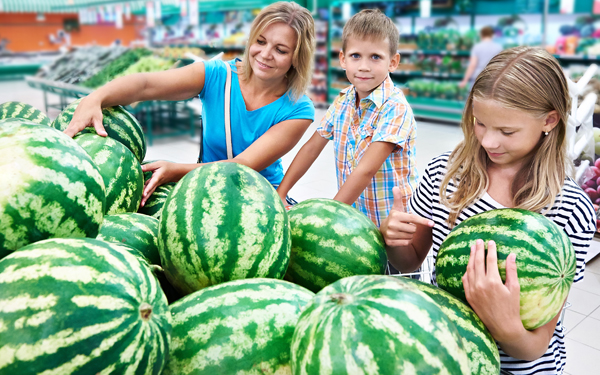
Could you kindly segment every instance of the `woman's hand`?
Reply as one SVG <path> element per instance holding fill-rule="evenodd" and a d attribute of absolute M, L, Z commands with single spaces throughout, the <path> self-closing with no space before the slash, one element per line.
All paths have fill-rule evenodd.
<path fill-rule="evenodd" d="M 467 300 L 475 312 L 481 319 L 495 339 L 501 343 L 506 342 L 516 343 L 523 339 L 527 333 L 521 321 L 520 314 L 520 287 L 518 279 L 516 263 L 516 255 L 511 253 L 506 259 L 506 282 L 503 283 L 498 269 L 496 243 L 489 240 L 487 260 L 485 256 L 484 242 L 479 238 L 472 246 L 466 273 L 462 279 Z"/>
<path fill-rule="evenodd" d="M 387 218 L 381 223 L 380 230 L 384 238 L 386 245 L 390 247 L 405 247 L 411 245 L 415 234 L 417 230 L 416 224 L 420 224 L 429 227 L 433 227 L 434 222 L 417 215 L 407 213 L 398 187 L 394 187 L 393 192 L 394 200 L 393 205 Z"/>
<path fill-rule="evenodd" d="M 145 172 L 151 171 L 153 176 L 145 182 L 140 207 L 144 206 L 147 200 L 152 194 L 157 187 L 170 182 L 175 182 L 179 180 L 179 174 L 177 171 L 177 164 L 175 163 L 164 161 L 159 161 L 142 165 L 142 171 Z"/>
<path fill-rule="evenodd" d="M 100 103 L 95 101 L 93 98 L 88 96 L 80 102 L 76 109 L 72 119 L 64 133 L 72 138 L 86 127 L 93 126 L 95 129 L 97 134 L 106 138 L 107 134 L 104 128 L 102 121 L 103 117 Z"/>

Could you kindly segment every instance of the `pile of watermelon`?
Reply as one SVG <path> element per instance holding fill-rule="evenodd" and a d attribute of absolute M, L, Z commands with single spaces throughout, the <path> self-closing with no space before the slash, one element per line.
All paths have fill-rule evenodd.
<path fill-rule="evenodd" d="M 63 133 L 79 101 L 68 106 L 53 122 L 31 106 L 16 102 L 0 105 L 0 241 L 0 374 L 189 374 L 242 373 L 246 374 L 397 373 L 498 374 L 500 365 L 495 342 L 477 315 L 460 298 L 434 286 L 409 279 L 384 276 L 388 256 L 379 229 L 367 217 L 352 207 L 330 199 L 309 199 L 287 211 L 273 187 L 258 172 L 237 163 L 225 162 L 201 165 L 176 183 L 164 185 L 140 208 L 142 186 L 152 173 L 142 173 L 146 147 L 140 124 L 122 106 L 102 110 L 108 137 L 100 137 L 90 127 L 71 139 Z M 572 269 L 566 268 L 542 276 L 567 278 L 560 292 L 567 291 Z M 451 280 L 450 274 L 438 271 L 438 280 Z"/>

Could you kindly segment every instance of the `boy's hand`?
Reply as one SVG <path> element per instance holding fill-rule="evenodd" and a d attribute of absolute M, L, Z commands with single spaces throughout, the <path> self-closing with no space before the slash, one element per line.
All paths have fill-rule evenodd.
<path fill-rule="evenodd" d="M 506 282 L 503 283 L 498 269 L 496 245 L 494 241 L 489 241 L 487 259 L 485 255 L 484 243 L 480 238 L 471 247 L 471 251 L 466 273 L 462 279 L 467 300 L 473 309 L 487 327 L 494 338 L 500 342 L 518 341 L 520 336 L 526 333 L 520 318 L 520 287 L 518 279 L 516 263 L 516 255 L 511 253 L 506 260 Z"/>
<path fill-rule="evenodd" d="M 434 222 L 420 216 L 406 213 L 406 209 L 403 202 L 403 198 L 398 187 L 394 187 L 393 190 L 394 201 L 388 217 L 383 222 L 380 228 L 382 234 L 387 245 L 391 247 L 404 246 L 408 246 L 412 243 L 413 237 L 417 229 L 416 224 L 424 225 L 430 227 L 434 227 Z"/>

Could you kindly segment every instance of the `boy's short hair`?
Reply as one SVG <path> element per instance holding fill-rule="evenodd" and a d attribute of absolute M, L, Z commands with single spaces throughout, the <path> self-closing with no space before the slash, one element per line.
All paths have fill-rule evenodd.
<path fill-rule="evenodd" d="M 377 9 L 365 9 L 351 17 L 349 21 L 345 25 L 343 29 L 342 40 L 342 51 L 345 52 L 348 39 L 354 37 L 361 39 L 383 39 L 387 37 L 390 49 L 390 56 L 392 57 L 396 55 L 399 39 L 399 32 L 396 26 L 390 18 Z"/>
<path fill-rule="evenodd" d="M 485 38 L 486 37 L 492 37 L 494 34 L 494 28 L 490 26 L 486 26 L 480 29 L 480 36 Z"/>

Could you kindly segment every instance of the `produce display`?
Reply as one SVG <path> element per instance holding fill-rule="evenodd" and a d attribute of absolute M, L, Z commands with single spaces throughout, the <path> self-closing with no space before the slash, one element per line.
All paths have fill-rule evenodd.
<path fill-rule="evenodd" d="M 338 374 L 361 373 L 384 374 L 436 374 L 463 375 L 469 373 L 469 361 L 460 336 L 455 326 L 433 299 L 413 286 L 388 276 L 350 276 L 331 284 L 320 291 L 301 314 L 292 339 L 292 375 L 315 374 Z"/>
<path fill-rule="evenodd" d="M 438 285 L 455 296 L 466 302 L 462 279 L 466 270 L 472 243 L 477 239 L 482 239 L 487 246 L 487 241 L 494 240 L 497 246 L 499 271 L 504 282 L 506 276 L 506 259 L 510 253 L 515 253 L 520 289 L 520 309 L 521 319 L 525 328 L 531 330 L 542 326 L 554 318 L 560 311 L 567 297 L 576 272 L 576 261 L 574 249 L 567 235 L 553 222 L 540 214 L 520 209 L 498 209 L 476 215 L 464 221 L 453 229 L 441 245 L 436 260 L 436 277 Z"/>
<path fill-rule="evenodd" d="M 356 209 L 346 204 L 330 199 L 310 199 L 297 204 L 288 212 L 291 231 L 291 252 L 289 264 L 285 279 L 302 286 L 316 293 L 326 286 L 344 277 L 359 275 L 384 274 L 387 263 L 387 257 L 385 247 L 381 233 L 368 217 Z"/>
<path fill-rule="evenodd" d="M 90 47 L 80 47 L 69 52 L 57 59 L 51 64 L 40 69 L 36 76 L 44 79 L 73 84 L 81 84 L 100 71 L 111 62 L 126 52 L 127 48 L 120 46 L 105 47 L 99 46 L 92 46 Z"/>
<path fill-rule="evenodd" d="M 109 215 L 130 212 L 136 212 L 141 201 L 143 188 L 143 179 L 141 166 L 132 153 L 121 143 L 109 137 L 102 137 L 95 134 L 87 133 L 75 136 L 74 139 L 88 154 L 99 170 L 104 182 L 106 198 L 105 214 Z"/>
<path fill-rule="evenodd" d="M 160 260 L 157 241 L 159 223 L 157 219 L 146 215 L 135 213 L 121 213 L 123 214 L 105 215 L 98 234 L 97 239 L 110 242 L 114 242 L 134 248 L 149 264 L 160 265 Z"/>
<path fill-rule="evenodd" d="M 24 103 L 16 102 L 7 102 L 0 105 L 0 121 L 9 118 L 18 118 L 26 120 L 38 124 L 46 125 L 50 125 L 51 122 L 47 115 L 30 105 Z"/>
<path fill-rule="evenodd" d="M 413 79 L 406 83 L 409 90 L 409 95 L 413 97 L 428 97 L 441 99 L 465 101 L 469 92 L 469 87 L 459 88 L 458 82 L 438 81 L 427 79 Z"/>
<path fill-rule="evenodd" d="M 471 308 L 451 294 L 431 284 L 422 282 L 408 277 L 404 277 L 399 280 L 410 284 L 426 294 L 435 301 L 446 315 L 454 324 L 459 334 L 463 339 L 463 345 L 469 359 L 470 371 L 471 375 L 496 375 L 500 373 L 500 355 L 495 341 L 483 323 Z"/>
<path fill-rule="evenodd" d="M 220 162 L 201 166 L 186 174 L 173 189 L 164 205 L 159 227 L 159 249 L 163 268 L 170 283 L 184 295 L 209 286 L 239 279 L 263 277 L 283 278 L 289 262 L 290 250 L 290 231 L 287 213 L 277 192 L 265 178 L 253 170 L 238 163 Z"/>
<path fill-rule="evenodd" d="M 170 355 L 163 374 L 167 375 L 206 374 L 290 374 L 290 347 L 296 324 L 301 313 L 315 295 L 300 286 L 281 280 L 258 278 L 232 281 L 209 287 L 193 293 L 171 305 L 170 308 L 173 320 L 173 334 Z"/>
<path fill-rule="evenodd" d="M 156 57 L 151 55 L 142 57 L 135 63 L 129 66 L 126 70 L 119 74 L 114 77 L 115 78 L 132 74 L 136 73 L 149 72 L 155 72 L 162 71 L 170 69 L 173 65 L 173 60 L 167 59 L 160 57 Z"/>
<path fill-rule="evenodd" d="M 169 351 L 171 328 L 171 318 L 166 299 L 148 267 L 121 245 L 90 239 L 50 239 L 28 245 L 0 260 L 0 293 L 1 298 L 0 319 L 2 323 L 0 372 L 4 374 L 128 374 L 160 374 Z"/>
<path fill-rule="evenodd" d="M 128 148 L 135 156 L 139 162 L 143 162 L 147 149 L 146 142 L 142 128 L 137 119 L 133 116 L 121 106 L 110 107 L 102 110 L 103 119 L 102 123 L 109 137 L 116 140 Z M 81 100 L 80 98 L 67 106 L 52 123 L 53 127 L 63 132 L 68 126 Z M 83 130 L 79 133 L 96 133 L 94 128 L 88 127 Z"/>
<path fill-rule="evenodd" d="M 99 171 L 85 151 L 74 141 L 65 134 L 45 125 L 36 124 L 22 119 L 11 118 L 0 121 L 0 172 L 2 179 L 0 190 L 0 259 L 27 244 L 54 237 L 96 237 L 105 212 L 105 186 Z"/>
<path fill-rule="evenodd" d="M 125 52 L 109 63 L 102 69 L 94 75 L 82 82 L 82 86 L 93 88 L 97 88 L 112 80 L 123 72 L 142 57 L 147 56 L 152 54 L 152 51 L 144 48 L 136 48 L 134 49 L 130 49 Z"/>
<path fill-rule="evenodd" d="M 541 215 L 518 209 L 495 210 L 475 216 L 458 225 L 440 247 L 436 265 L 437 281 L 445 290 L 411 279 L 382 275 L 388 262 L 381 233 L 366 215 L 346 204 L 328 199 L 312 199 L 297 204 L 288 213 L 273 186 L 260 174 L 241 164 L 225 162 L 200 165 L 177 183 L 160 186 L 143 208 L 139 208 L 143 183 L 153 173 L 140 171 L 146 147 L 139 126 L 121 106 L 103 111 L 109 137 L 101 137 L 88 129 L 72 139 L 62 132 L 78 103 L 74 103 L 49 126 L 28 119 L 44 120 L 43 114 L 21 102 L 1 103 L 0 138 L 0 286 L 0 374 L 264 374 L 271 375 L 294 374 L 496 374 L 500 371 L 497 345 L 480 319 L 464 302 L 462 279 L 473 239 L 495 240 L 498 245 L 500 274 L 505 278 L 505 258 L 515 251 L 521 289 L 521 316 L 526 329 L 542 326 L 559 312 L 575 275 L 575 253 L 563 230 Z"/>

